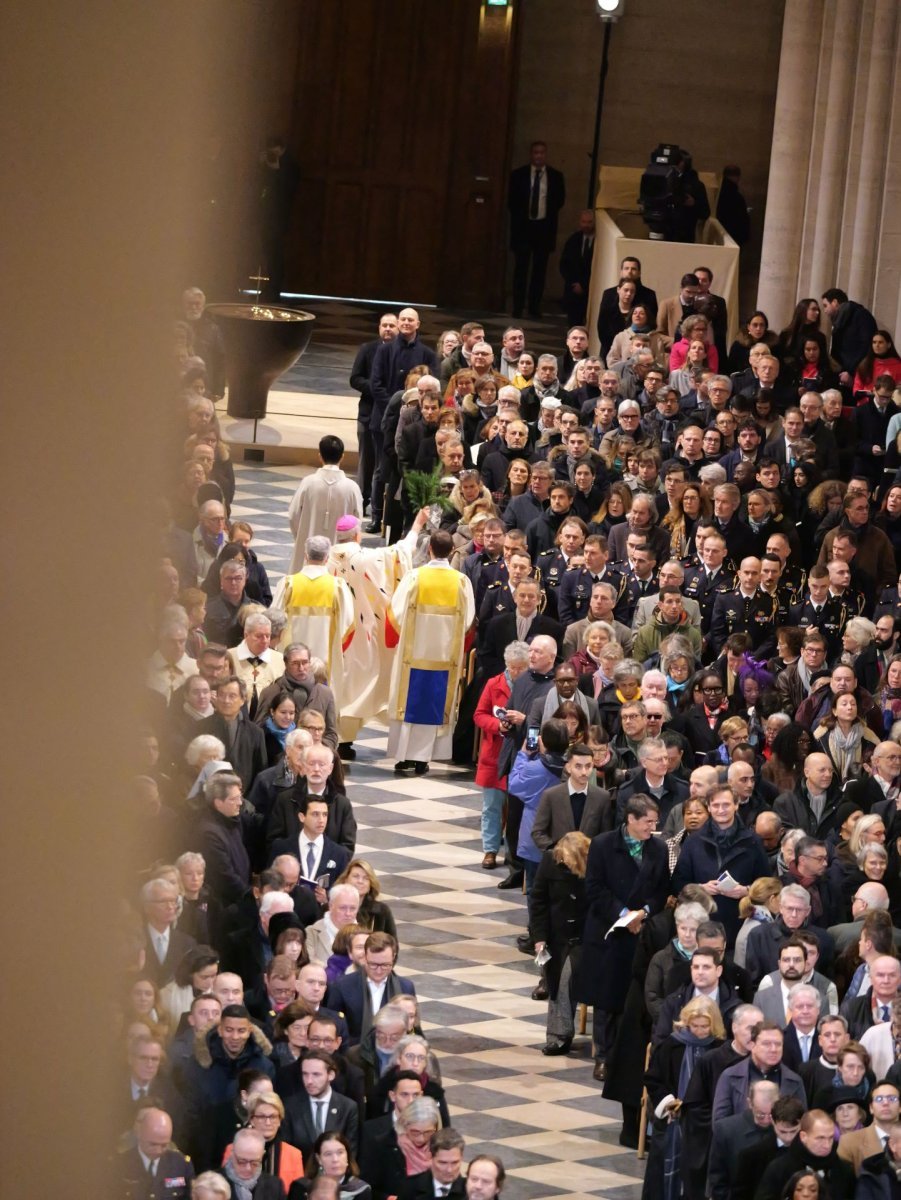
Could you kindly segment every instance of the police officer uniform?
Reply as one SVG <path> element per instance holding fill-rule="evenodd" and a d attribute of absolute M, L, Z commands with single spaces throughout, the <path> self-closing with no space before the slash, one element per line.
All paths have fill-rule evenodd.
<path fill-rule="evenodd" d="M 557 596 L 558 618 L 564 626 L 570 625 L 588 616 L 592 589 L 595 583 L 602 582 L 614 587 L 617 601 L 621 595 L 624 585 L 623 574 L 607 565 L 601 573 L 594 574 L 585 566 L 567 570 L 560 583 Z"/>
<path fill-rule="evenodd" d="M 653 595 L 659 591 L 658 577 L 656 569 L 647 581 L 640 580 L 631 572 L 624 577 L 624 585 L 614 611 L 615 619 L 627 625 L 631 625 L 639 600 L 648 595 Z"/>
<path fill-rule="evenodd" d="M 682 589 L 683 596 L 696 600 L 701 612 L 701 630 L 704 637 L 709 635 L 714 603 L 717 595 L 735 590 L 736 582 L 734 572 L 726 569 L 724 564 L 712 576 L 703 565 L 686 571 Z"/>
<path fill-rule="evenodd" d="M 155 1161 L 145 1160 L 136 1146 L 122 1154 L 120 1163 L 123 1200 L 189 1200 L 192 1182 L 195 1172 L 189 1158 L 173 1149 L 167 1150 Z"/>
<path fill-rule="evenodd" d="M 731 591 L 718 593 L 715 598 L 710 627 L 709 644 L 715 654 L 719 654 L 728 638 L 734 633 L 743 632 L 749 635 L 752 643 L 751 651 L 762 656 L 768 656 L 775 649 L 778 606 L 777 599 L 757 588 L 752 596 L 746 598 L 738 587 Z"/>
<path fill-rule="evenodd" d="M 569 568 L 567 559 L 560 548 L 555 547 L 538 553 L 536 566 L 537 565 L 539 576 L 546 598 L 546 614 L 557 620 L 557 591 L 565 574 Z"/>
<path fill-rule="evenodd" d="M 801 628 L 817 628 L 823 636 L 826 643 L 827 661 L 831 662 L 842 653 L 842 636 L 846 623 L 854 614 L 842 598 L 830 594 L 819 606 L 815 605 L 809 595 L 799 604 L 792 607 L 789 616 L 790 624 Z"/>

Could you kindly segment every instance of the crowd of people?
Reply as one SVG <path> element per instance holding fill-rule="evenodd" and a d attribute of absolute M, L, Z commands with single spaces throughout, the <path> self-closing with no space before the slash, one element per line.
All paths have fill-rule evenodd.
<path fill-rule="evenodd" d="M 476 320 L 425 345 L 414 309 L 384 315 L 354 364 L 360 456 L 356 483 L 341 470 L 344 446 L 333 434 L 320 442 L 321 468 L 301 484 L 290 511 L 298 546 L 291 572 L 273 592 L 246 522 L 229 520 L 235 481 L 212 401 L 222 390 L 221 341 L 194 288 L 175 332 L 184 402 L 171 493 L 161 508 L 160 582 L 151 602 L 146 761 L 136 786 L 142 817 L 135 894 L 123 920 L 122 1032 L 129 1112 L 119 1131 L 124 1194 L 211 1197 L 463 1195 L 489 1200 L 503 1185 L 503 1163 L 478 1155 L 461 1178 L 463 1141 L 451 1128 L 437 1059 L 421 1032 L 413 984 L 396 971 L 398 932 L 371 865 L 355 856 L 356 824 L 344 781 L 361 725 L 387 719 L 396 774 L 423 775 L 434 757 L 472 764 L 482 795 L 482 868 L 508 868 L 498 887 L 524 891 L 530 925 L 517 944 L 536 961 L 535 1000 L 548 1000 L 546 1056 L 571 1052 L 579 1003 L 591 1008 L 595 1079 L 623 1109 L 622 1144 L 638 1146 L 643 1096 L 650 1143 L 645 1195 L 835 1200 L 899 1195 L 901 824 L 901 469 L 901 366 L 890 335 L 838 288 L 802 302 L 781 335 L 757 312 L 727 348 L 728 315 L 707 268 L 696 267 L 660 305 L 631 258 L 600 304 L 601 358 L 591 355 L 587 328 L 571 327 L 559 356 L 527 349 L 522 328 L 508 327 L 496 354 Z M 382 545 L 362 545 L 364 511 Z"/>

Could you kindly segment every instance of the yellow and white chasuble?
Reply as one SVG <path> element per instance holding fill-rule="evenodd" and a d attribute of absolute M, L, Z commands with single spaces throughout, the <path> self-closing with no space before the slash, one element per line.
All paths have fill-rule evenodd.
<path fill-rule="evenodd" d="M 324 565 L 306 565 L 300 572 L 284 578 L 278 586 L 271 606 L 286 613 L 287 624 L 280 642 L 281 651 L 292 642 L 302 642 L 308 646 L 312 656 L 322 659 L 328 669 L 330 686 L 335 696 L 336 708 L 340 713 L 343 699 L 343 656 L 354 635 L 354 617 L 353 600 L 346 582 L 331 575 Z"/>
<path fill-rule="evenodd" d="M 395 646 L 388 705 L 389 729 L 388 754 L 393 758 L 426 762 L 433 758 L 450 758 L 465 652 L 465 639 L 476 613 L 470 580 L 441 559 L 413 570 L 399 584 L 387 611 L 386 645 Z"/>

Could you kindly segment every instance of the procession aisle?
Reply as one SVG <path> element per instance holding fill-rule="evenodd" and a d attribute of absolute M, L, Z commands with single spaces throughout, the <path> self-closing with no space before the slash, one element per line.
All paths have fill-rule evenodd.
<path fill-rule="evenodd" d="M 482 871 L 479 831 L 480 796 L 469 771 L 435 764 L 426 778 L 397 779 L 385 754 L 387 731 L 369 726 L 357 741 L 358 759 L 348 767 L 348 790 L 359 824 L 358 852 L 373 863 L 398 922 L 401 951 L 399 971 L 413 979 L 422 1005 L 424 1030 L 439 1054 L 453 1122 L 467 1139 L 467 1157 L 478 1151 L 497 1153 L 511 1174 L 505 1194 L 513 1200 L 568 1196 L 638 1200 L 643 1167 L 633 1153 L 618 1146 L 619 1108 L 601 1100 L 600 1085 L 593 1081 L 589 1037 L 579 1038 L 569 1058 L 543 1057 L 545 1005 L 529 998 L 537 977 L 533 963 L 516 949 L 515 940 L 527 924 L 524 896 L 496 889 L 503 872 Z M 233 514 L 249 521 L 257 532 L 253 544 L 276 584 L 285 568 L 293 545 L 284 514 L 302 468 L 236 468 L 238 488 Z"/>

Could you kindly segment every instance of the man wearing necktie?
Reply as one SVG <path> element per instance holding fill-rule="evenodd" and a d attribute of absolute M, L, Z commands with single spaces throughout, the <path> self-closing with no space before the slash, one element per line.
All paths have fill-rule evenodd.
<path fill-rule="evenodd" d="M 559 269 L 564 282 L 563 302 L 569 325 L 583 325 L 586 319 L 587 303 L 591 274 L 595 236 L 595 220 L 593 210 L 587 209 L 580 212 L 578 229 L 565 242 L 560 256 Z"/>
<path fill-rule="evenodd" d="M 139 1111 L 134 1124 L 134 1146 L 122 1154 L 118 1165 L 119 1181 L 118 1195 L 135 1200 L 187 1200 L 191 1193 L 191 1183 L 195 1173 L 191 1162 L 172 1146 L 173 1127 L 171 1117 L 159 1107 L 145 1107 Z"/>
<path fill-rule="evenodd" d="M 528 310 L 531 317 L 540 318 L 548 258 L 555 247 L 559 212 L 565 202 L 565 181 L 561 172 L 547 165 L 547 145 L 538 140 L 530 146 L 530 163 L 517 168 L 509 174 L 508 207 L 510 222 L 510 244 L 514 257 L 513 294 L 513 316 L 518 317 L 522 315 L 528 283 Z"/>
<path fill-rule="evenodd" d="M 398 1200 L 439 1200 L 443 1197 L 450 1197 L 454 1200 L 465 1197 L 465 1183 L 461 1172 L 465 1143 L 463 1138 L 452 1126 L 438 1130 L 432 1136 L 429 1143 L 431 1162 L 427 1170 L 408 1176 L 399 1189 Z"/>

